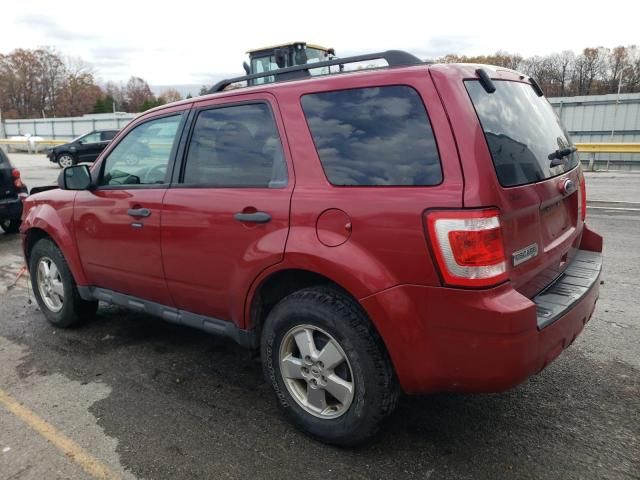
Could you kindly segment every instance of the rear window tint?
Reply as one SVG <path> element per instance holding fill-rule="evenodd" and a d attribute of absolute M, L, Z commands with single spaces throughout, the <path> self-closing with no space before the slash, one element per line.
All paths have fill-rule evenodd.
<path fill-rule="evenodd" d="M 527 83 L 493 80 L 497 90 L 492 93 L 487 93 L 476 79 L 464 82 L 473 103 L 483 129 L 499 181 L 504 186 L 515 186 L 536 182 L 559 175 L 575 167 L 578 162 L 578 154 L 574 153 L 566 157 L 564 165 L 551 168 L 549 155 L 558 150 L 572 146 L 569 136 L 547 100 L 543 97 L 538 97 L 532 87 Z"/>
<path fill-rule="evenodd" d="M 443 179 L 437 147 L 424 104 L 416 91 L 407 86 L 389 86 L 347 90 L 305 95 L 302 99 L 302 106 L 319 156 L 327 177 L 332 184 L 340 186 L 427 186 L 439 184 Z"/>

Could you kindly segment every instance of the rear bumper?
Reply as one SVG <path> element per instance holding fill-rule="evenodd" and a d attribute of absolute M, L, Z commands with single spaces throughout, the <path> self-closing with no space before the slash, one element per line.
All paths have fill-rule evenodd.
<path fill-rule="evenodd" d="M 0 220 L 17 220 L 21 218 L 23 208 L 22 201 L 18 198 L 13 199 L 8 199 L 0 200 Z"/>
<path fill-rule="evenodd" d="M 439 391 L 496 392 L 512 388 L 543 369 L 574 341 L 592 315 L 599 295 L 600 253 L 580 250 L 578 258 L 567 270 L 568 278 L 585 266 L 578 264 L 588 257 L 592 260 L 591 273 L 582 275 L 583 280 L 575 281 L 570 278 L 568 285 L 583 283 L 579 291 L 571 288 L 566 298 L 558 298 L 561 289 L 551 290 L 562 282 L 562 278 L 547 290 L 532 300 L 521 295 L 507 283 L 492 289 L 479 291 L 410 285 L 399 286 L 361 300 L 362 304 L 373 320 L 385 342 L 403 389 L 408 393 L 427 393 Z M 563 303 L 562 307 L 554 309 L 552 322 L 545 314 L 550 305 Z"/>

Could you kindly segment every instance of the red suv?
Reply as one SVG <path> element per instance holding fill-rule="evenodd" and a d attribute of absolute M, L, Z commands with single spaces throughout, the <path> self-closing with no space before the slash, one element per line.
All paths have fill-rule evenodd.
<path fill-rule="evenodd" d="M 35 295 L 46 318 L 56 326 L 69 327 L 92 316 L 101 300 L 232 339 L 261 353 L 265 374 L 286 417 L 313 437 L 338 445 L 354 445 L 372 435 L 382 418 L 394 411 L 400 390 L 414 395 L 440 391 L 493 392 L 511 388 L 540 371 L 573 342 L 593 313 L 598 296 L 602 238 L 586 226 L 585 181 L 570 138 L 534 80 L 511 70 L 486 66 L 426 64 L 403 52 L 378 53 L 390 66 L 310 77 L 308 68 L 328 68 L 370 55 L 287 68 L 274 73 L 277 83 L 223 91 L 232 82 L 266 76 L 260 73 L 220 83 L 212 94 L 160 107 L 141 115 L 120 132 L 91 169 L 81 164 L 61 171 L 59 187 L 27 198 L 21 231 Z"/>

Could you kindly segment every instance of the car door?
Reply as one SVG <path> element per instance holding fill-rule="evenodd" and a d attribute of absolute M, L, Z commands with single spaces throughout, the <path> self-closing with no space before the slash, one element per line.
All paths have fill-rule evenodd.
<path fill-rule="evenodd" d="M 293 175 L 283 129 L 275 99 L 267 94 L 254 94 L 207 101 L 195 111 L 179 183 L 171 187 L 163 201 L 162 232 L 163 264 L 170 292 L 178 308 L 202 315 L 240 323 L 246 292 L 261 271 L 282 260 L 289 227 L 289 208 L 293 185 Z"/>
<path fill-rule="evenodd" d="M 184 105 L 181 111 L 171 111 L 163 115 L 142 119 L 132 125 L 118 143 L 111 148 L 92 174 L 97 177 L 94 181 L 96 185 L 92 190 L 79 192 L 76 198 L 74 210 L 74 220 L 76 239 L 84 271 L 91 285 L 108 289 L 167 305 L 172 305 L 164 277 L 160 247 L 161 205 L 169 183 L 178 142 L 185 120 L 186 113 Z"/>
<path fill-rule="evenodd" d="M 104 148 L 105 144 L 102 142 L 100 132 L 92 132 L 78 139 L 76 146 L 76 156 L 78 162 L 93 162 Z"/>

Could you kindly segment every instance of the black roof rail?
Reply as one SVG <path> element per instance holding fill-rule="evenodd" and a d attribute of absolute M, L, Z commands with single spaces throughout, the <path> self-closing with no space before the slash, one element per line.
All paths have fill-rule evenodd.
<path fill-rule="evenodd" d="M 331 60 L 321 62 L 305 64 L 243 76 L 226 79 L 219 82 L 209 89 L 208 93 L 214 93 L 222 91 L 228 86 L 234 83 L 267 77 L 274 76 L 276 82 L 301 78 L 307 78 L 309 75 L 309 70 L 331 66 L 374 60 L 382 59 L 386 61 L 389 67 L 407 66 L 423 64 L 424 62 L 417 57 L 407 52 L 399 50 L 388 50 L 388 51 L 341 58 L 335 58 Z"/>

